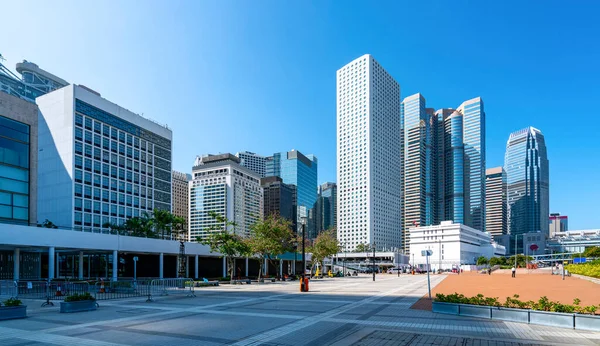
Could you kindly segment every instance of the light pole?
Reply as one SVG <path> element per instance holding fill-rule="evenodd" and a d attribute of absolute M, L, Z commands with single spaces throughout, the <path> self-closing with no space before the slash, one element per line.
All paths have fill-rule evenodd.
<path fill-rule="evenodd" d="M 305 232 L 305 227 L 306 219 L 305 217 L 301 217 L 302 223 L 302 276 L 301 291 L 303 292 L 307 292 L 305 278 L 306 259 L 305 254 L 305 239 L 306 241 Z"/>
<path fill-rule="evenodd" d="M 397 254 L 396 261 L 397 277 L 400 277 L 400 273 L 399 252 L 397 246 L 396 249 L 396 256 Z"/>
<path fill-rule="evenodd" d="M 375 274 L 376 266 L 375 257 L 375 253 L 376 245 L 374 241 L 373 246 L 373 281 L 375 281 Z"/>

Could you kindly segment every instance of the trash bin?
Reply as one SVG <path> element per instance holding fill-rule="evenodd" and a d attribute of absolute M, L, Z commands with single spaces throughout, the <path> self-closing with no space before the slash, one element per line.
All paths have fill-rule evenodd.
<path fill-rule="evenodd" d="M 304 280 L 305 282 L 304 286 L 305 288 L 305 292 L 308 292 L 309 290 L 309 279 L 307 276 Z"/>

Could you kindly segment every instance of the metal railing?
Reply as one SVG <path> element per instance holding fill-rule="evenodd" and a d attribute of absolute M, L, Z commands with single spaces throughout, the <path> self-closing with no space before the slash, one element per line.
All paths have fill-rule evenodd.
<path fill-rule="evenodd" d="M 185 294 L 186 296 L 195 297 L 194 288 L 194 283 L 193 279 L 187 278 L 175 278 L 171 279 L 156 279 L 151 281 L 148 291 L 148 302 L 153 301 L 153 296 L 160 296 L 178 294 Z"/>
<path fill-rule="evenodd" d="M 16 281 L 8 280 L 0 280 L 0 299 L 6 299 L 13 298 L 17 297 L 17 283 Z"/>
<path fill-rule="evenodd" d="M 106 282 L 101 280 L 95 283 L 94 290 L 94 294 L 97 300 L 123 299 L 127 298 L 147 296 L 152 279 L 124 279 L 124 281 L 120 277 L 118 281 L 110 281 Z"/>

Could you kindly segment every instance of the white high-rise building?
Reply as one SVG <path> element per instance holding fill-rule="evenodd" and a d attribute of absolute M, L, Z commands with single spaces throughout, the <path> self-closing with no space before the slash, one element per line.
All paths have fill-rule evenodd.
<path fill-rule="evenodd" d="M 229 154 L 198 156 L 192 171 L 192 180 L 190 184 L 189 236 L 190 240 L 205 239 L 211 230 L 222 229 L 225 225 L 218 222 L 209 214 L 213 212 L 220 215 L 235 223 L 235 227 L 230 226 L 229 229 L 237 234 L 244 236 L 249 235 L 251 226 L 263 216 L 263 193 L 260 182 L 260 177 L 254 172 L 240 165 L 240 161 L 236 156 Z"/>
<path fill-rule="evenodd" d="M 101 97 L 98 93 L 80 85 L 70 85 L 36 98 L 39 109 L 39 150 L 38 155 L 39 165 L 38 178 L 38 220 L 49 220 L 59 227 L 82 229 L 86 231 L 99 231 L 106 228 L 106 224 L 122 224 L 128 219 L 158 209 L 171 211 L 172 192 L 172 130 L 131 112 Z"/>
<path fill-rule="evenodd" d="M 252 152 L 244 151 L 243 152 L 239 152 L 234 155 L 240 159 L 240 165 L 249 169 L 258 174 L 261 178 L 265 177 L 266 163 L 266 157 L 257 154 Z"/>
<path fill-rule="evenodd" d="M 371 55 L 367 54 L 351 62 L 337 71 L 337 160 L 338 206 L 337 231 L 338 239 L 347 250 L 354 250 L 358 244 L 375 244 L 376 248 L 398 248 L 402 245 L 401 194 L 401 158 L 402 154 L 400 110 L 400 86 Z"/>

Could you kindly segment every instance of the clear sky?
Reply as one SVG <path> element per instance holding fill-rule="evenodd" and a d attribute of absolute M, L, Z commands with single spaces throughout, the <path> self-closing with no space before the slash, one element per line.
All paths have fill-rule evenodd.
<path fill-rule="evenodd" d="M 501 1 L 396 1 L 392 2 L 318 1 L 96 1 L 6 1 L 2 3 L 0 50 L 10 68 L 24 58 L 72 83 L 87 85 L 112 102 L 172 127 L 174 138 L 174 169 L 190 173 L 196 154 L 250 150 L 264 155 L 295 149 L 319 158 L 319 182 L 335 181 L 336 147 L 335 71 L 366 52 L 372 54 L 401 85 L 402 98 L 421 91 L 431 108 L 456 107 L 463 101 L 479 95 L 484 99 L 487 116 L 487 167 L 501 166 L 509 133 L 530 125 L 539 128 L 546 137 L 550 163 L 551 211 L 569 215 L 570 229 L 600 228 L 600 145 L 595 134 L 595 103 L 600 97 L 600 2 L 588 1 Z"/>

